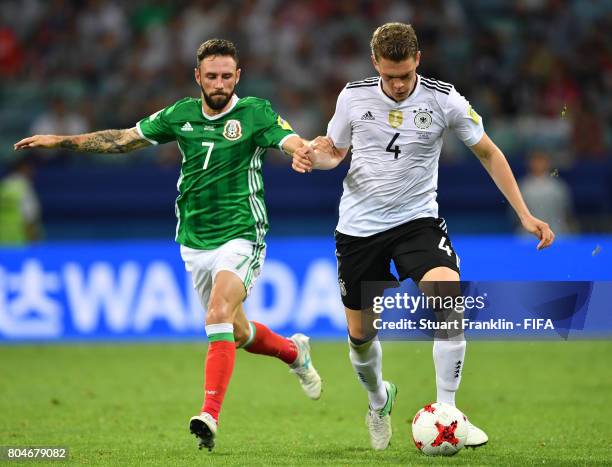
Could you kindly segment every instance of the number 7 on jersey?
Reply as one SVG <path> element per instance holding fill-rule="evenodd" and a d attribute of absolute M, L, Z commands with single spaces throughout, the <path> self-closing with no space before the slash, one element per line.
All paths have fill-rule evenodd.
<path fill-rule="evenodd" d="M 204 147 L 208 147 L 208 148 L 203 166 L 203 170 L 206 170 L 208 165 L 211 154 L 214 147 L 214 142 L 202 142 L 202 146 Z"/>

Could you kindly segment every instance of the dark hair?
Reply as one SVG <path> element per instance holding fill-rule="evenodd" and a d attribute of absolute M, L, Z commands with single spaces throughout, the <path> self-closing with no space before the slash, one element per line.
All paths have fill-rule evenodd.
<path fill-rule="evenodd" d="M 371 47 L 372 53 L 376 60 L 383 58 L 398 62 L 411 57 L 415 58 L 419 49 L 417 37 L 414 29 L 410 24 L 398 23 L 387 23 L 375 29 L 371 41 Z"/>
<path fill-rule="evenodd" d="M 198 68 L 203 59 L 210 56 L 231 56 L 236 62 L 238 65 L 238 52 L 235 46 L 231 41 L 223 39 L 218 39 L 209 39 L 200 45 L 197 51 L 197 64 Z"/>

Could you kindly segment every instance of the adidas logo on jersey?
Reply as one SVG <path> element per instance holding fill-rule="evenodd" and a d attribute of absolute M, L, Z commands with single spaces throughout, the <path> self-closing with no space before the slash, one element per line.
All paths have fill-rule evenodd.
<path fill-rule="evenodd" d="M 193 127 L 191 126 L 190 122 L 186 122 L 181 128 L 181 131 L 193 131 Z"/>
<path fill-rule="evenodd" d="M 367 111 L 361 118 L 361 120 L 367 120 L 374 121 L 375 119 L 375 118 L 370 111 Z"/>

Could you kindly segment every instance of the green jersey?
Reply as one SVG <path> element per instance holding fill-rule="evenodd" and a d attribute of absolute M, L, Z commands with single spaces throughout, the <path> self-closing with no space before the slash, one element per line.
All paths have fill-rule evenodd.
<path fill-rule="evenodd" d="M 268 226 L 261 169 L 266 148 L 281 147 L 287 137 L 295 134 L 288 124 L 274 112 L 267 100 L 252 97 L 240 98 L 233 96 L 229 110 L 213 117 L 204 116 L 201 99 L 185 98 L 136 123 L 141 136 L 154 144 L 176 141 L 182 155 L 182 166 L 177 186 L 179 193 L 176 203 L 177 227 L 176 242 L 197 249 L 214 249 L 233 239 L 242 238 L 262 245 Z"/>

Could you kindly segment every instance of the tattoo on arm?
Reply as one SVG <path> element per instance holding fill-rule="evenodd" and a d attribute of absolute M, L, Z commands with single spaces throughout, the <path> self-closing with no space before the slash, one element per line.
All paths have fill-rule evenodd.
<path fill-rule="evenodd" d="M 75 136 L 67 137 L 59 143 L 59 147 L 66 149 L 77 151 L 99 153 L 124 153 L 143 148 L 150 145 L 151 143 L 139 135 L 135 128 L 130 129 L 114 130 L 106 130 Z"/>

